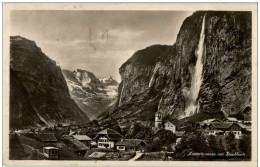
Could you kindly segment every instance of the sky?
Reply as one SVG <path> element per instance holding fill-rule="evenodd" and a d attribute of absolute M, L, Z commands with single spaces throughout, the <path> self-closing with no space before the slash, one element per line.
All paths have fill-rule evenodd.
<path fill-rule="evenodd" d="M 47 11 L 32 11 L 20 10 L 11 12 L 11 36 L 19 35 L 35 42 L 48 57 L 58 62 L 62 69 L 66 69 L 70 70 L 81 69 L 93 72 L 99 78 L 111 76 L 120 82 L 119 67 L 126 61 L 138 50 L 143 49 L 151 45 L 158 44 L 163 44 L 172 45 L 175 41 L 180 28 L 184 19 L 192 14 L 192 11 L 63 11 L 59 10 Z"/>

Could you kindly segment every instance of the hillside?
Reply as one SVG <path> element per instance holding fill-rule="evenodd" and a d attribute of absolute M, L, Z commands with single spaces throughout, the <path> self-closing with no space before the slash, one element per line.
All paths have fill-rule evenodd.
<path fill-rule="evenodd" d="M 53 126 L 59 123 L 70 123 L 77 124 L 90 122 L 88 118 L 70 97 L 67 85 L 60 68 L 55 61 L 46 56 L 36 44 L 35 42 L 19 36 L 12 36 L 10 39 L 10 108 L 10 128 L 21 128 L 29 126 L 42 126 L 46 125 Z"/>

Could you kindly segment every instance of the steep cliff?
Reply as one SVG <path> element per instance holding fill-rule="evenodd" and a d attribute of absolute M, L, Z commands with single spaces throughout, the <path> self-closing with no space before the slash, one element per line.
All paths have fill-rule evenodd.
<path fill-rule="evenodd" d="M 187 103 L 187 98 L 185 94 L 190 87 L 192 77 L 197 58 L 195 54 L 195 51 L 198 47 L 199 38 L 202 26 L 202 20 L 205 15 L 205 34 L 204 51 L 202 61 L 203 62 L 202 83 L 197 101 L 199 108 L 199 112 L 208 112 L 212 113 L 217 112 L 222 112 L 226 115 L 235 114 L 242 111 L 246 106 L 251 105 L 251 12 L 196 12 L 185 20 L 177 37 L 175 58 L 170 62 L 175 68 L 172 74 L 168 75 L 167 80 L 171 80 L 170 85 L 165 86 L 163 91 L 165 92 L 159 105 L 158 110 L 175 116 L 182 115 Z"/>
<path fill-rule="evenodd" d="M 158 64 L 156 67 L 156 62 L 161 58 L 159 57 L 163 58 L 166 52 L 168 52 L 171 48 L 171 46 L 163 45 L 154 45 L 141 50 L 135 52 L 133 56 L 122 65 L 119 70 L 121 77 L 122 82 L 120 84 L 119 88 L 119 92 L 118 105 L 119 107 L 130 100 L 131 100 L 132 97 L 137 95 L 148 89 L 150 85 L 150 81 L 152 81 L 154 77 L 153 76 L 154 71 L 156 71 L 158 67 Z"/>
<path fill-rule="evenodd" d="M 161 111 L 165 117 L 178 118 L 190 116 L 184 113 L 188 106 L 190 97 L 190 91 L 192 84 L 192 79 L 195 74 L 195 68 L 197 61 L 198 55 L 195 54 L 198 49 L 202 28 L 204 27 L 203 35 L 205 36 L 203 43 L 202 62 L 202 73 L 201 75 L 202 83 L 199 88 L 199 93 L 195 100 L 196 108 L 191 114 L 202 113 L 209 113 L 218 115 L 222 113 L 226 115 L 231 115 L 239 113 L 246 107 L 251 105 L 251 26 L 251 12 L 226 12 L 201 11 L 193 13 L 190 17 L 185 19 L 181 27 L 174 45 L 161 49 L 156 56 L 160 59 L 154 59 L 155 51 L 143 52 L 149 48 L 137 52 L 126 63 L 121 66 L 120 71 L 122 81 L 119 88 L 119 98 L 118 107 L 112 112 L 105 117 L 119 119 L 126 118 L 130 114 L 138 119 L 149 119 L 151 122 L 154 118 L 154 112 Z M 148 64 L 142 63 L 146 60 L 150 61 L 150 58 L 152 63 Z M 148 112 L 153 116 L 146 116 Z M 205 21 L 203 26 L 203 17 L 205 17 Z M 144 116 L 147 118 L 140 118 Z"/>
<path fill-rule="evenodd" d="M 67 70 L 63 69 L 62 72 L 66 80 L 71 96 L 73 99 L 87 116 L 92 120 L 94 119 L 103 112 L 112 106 L 116 101 L 117 97 L 117 93 L 118 83 L 111 77 L 100 79 L 99 79 L 92 73 L 88 71 L 79 69 L 72 71 Z"/>
<path fill-rule="evenodd" d="M 36 44 L 35 42 L 19 36 L 15 36 L 10 38 L 10 90 L 10 128 L 20 128 L 28 126 L 36 126 L 47 125 L 52 126 L 58 123 L 87 123 L 89 119 L 80 109 L 71 98 L 64 78 L 63 77 L 60 67 L 56 65 L 56 62 L 47 57 Z"/>

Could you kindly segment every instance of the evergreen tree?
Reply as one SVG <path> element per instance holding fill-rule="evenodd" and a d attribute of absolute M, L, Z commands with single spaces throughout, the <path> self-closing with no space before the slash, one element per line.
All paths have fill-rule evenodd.
<path fill-rule="evenodd" d="M 233 133 L 229 133 L 226 137 L 225 139 L 227 144 L 227 151 L 231 153 L 233 153 L 237 151 L 235 140 L 235 135 Z"/>
<path fill-rule="evenodd" d="M 239 149 L 248 156 L 251 156 L 251 136 L 249 135 L 244 135 L 240 141 L 239 142 Z"/>
<path fill-rule="evenodd" d="M 225 151 L 226 153 L 225 148 L 223 144 L 223 140 L 221 139 L 220 138 L 218 143 L 219 149 L 220 154 L 221 153 L 225 153 Z"/>
<path fill-rule="evenodd" d="M 220 143 L 217 143 L 216 137 L 212 135 L 210 135 L 208 140 L 209 146 L 212 152 L 218 154 L 220 150 L 219 145 L 218 144 Z"/>

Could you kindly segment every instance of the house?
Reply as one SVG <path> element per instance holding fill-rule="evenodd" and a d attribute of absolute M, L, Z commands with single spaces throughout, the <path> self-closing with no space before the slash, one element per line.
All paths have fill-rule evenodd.
<path fill-rule="evenodd" d="M 55 137 L 54 133 L 40 133 L 36 134 L 36 137 L 39 141 L 47 143 L 56 143 L 57 142 L 57 138 Z"/>
<path fill-rule="evenodd" d="M 105 152 L 93 152 L 92 154 L 88 156 L 89 158 L 94 159 L 103 160 L 106 154 Z"/>
<path fill-rule="evenodd" d="M 79 135 L 80 131 L 81 130 L 70 130 L 69 135 L 69 136 L 78 135 Z"/>
<path fill-rule="evenodd" d="M 241 137 L 242 133 L 242 128 L 239 124 L 232 122 L 214 122 L 210 123 L 210 124 L 208 128 L 208 134 L 211 135 L 229 135 L 227 134 L 232 133 L 236 136 L 234 137 L 238 139 Z"/>
<path fill-rule="evenodd" d="M 201 122 L 196 123 L 196 128 L 199 129 L 204 129 L 209 126 L 211 122 L 223 122 L 221 120 L 217 119 L 213 118 L 215 119 L 208 119 Z"/>
<path fill-rule="evenodd" d="M 244 118 L 244 122 L 247 122 L 245 123 L 250 122 L 251 124 L 251 111 L 252 111 L 251 107 L 248 106 L 243 110 L 241 112 Z"/>
<path fill-rule="evenodd" d="M 175 145 L 179 144 L 180 143 L 182 138 L 177 138 L 176 140 L 176 144 Z"/>
<path fill-rule="evenodd" d="M 143 151 L 145 146 L 148 145 L 143 141 L 145 140 L 135 139 L 122 139 L 122 140 L 115 143 L 116 149 L 120 151 Z"/>
<path fill-rule="evenodd" d="M 176 127 L 172 122 L 168 121 L 167 120 L 164 124 L 164 128 L 165 130 L 169 130 L 173 132 L 174 134 L 176 131 Z"/>
<path fill-rule="evenodd" d="M 225 117 L 223 120 L 223 122 L 239 122 L 236 118 L 232 117 Z"/>
<path fill-rule="evenodd" d="M 73 137 L 77 140 L 81 142 L 90 148 L 91 145 L 90 144 L 92 140 L 91 138 L 86 135 L 73 135 Z"/>
<path fill-rule="evenodd" d="M 115 145 L 114 145 L 116 142 L 121 140 L 122 136 L 121 134 L 113 130 L 108 128 L 109 129 L 106 129 L 100 132 L 98 132 L 95 138 L 95 140 L 96 140 L 98 144 L 98 148 L 114 148 Z"/>
<path fill-rule="evenodd" d="M 45 157 L 49 159 L 58 159 L 59 157 L 59 149 L 55 147 L 43 147 L 43 153 L 44 157 Z"/>
<path fill-rule="evenodd" d="M 63 143 L 65 143 L 70 151 L 72 151 L 76 154 L 85 156 L 84 155 L 86 154 L 86 152 L 90 147 L 87 146 L 78 140 L 76 139 L 72 136 L 63 136 L 61 139 Z"/>
<path fill-rule="evenodd" d="M 251 128 L 251 124 L 245 123 L 237 123 L 242 129 L 242 134 L 245 134 L 250 135 L 252 130 Z"/>

